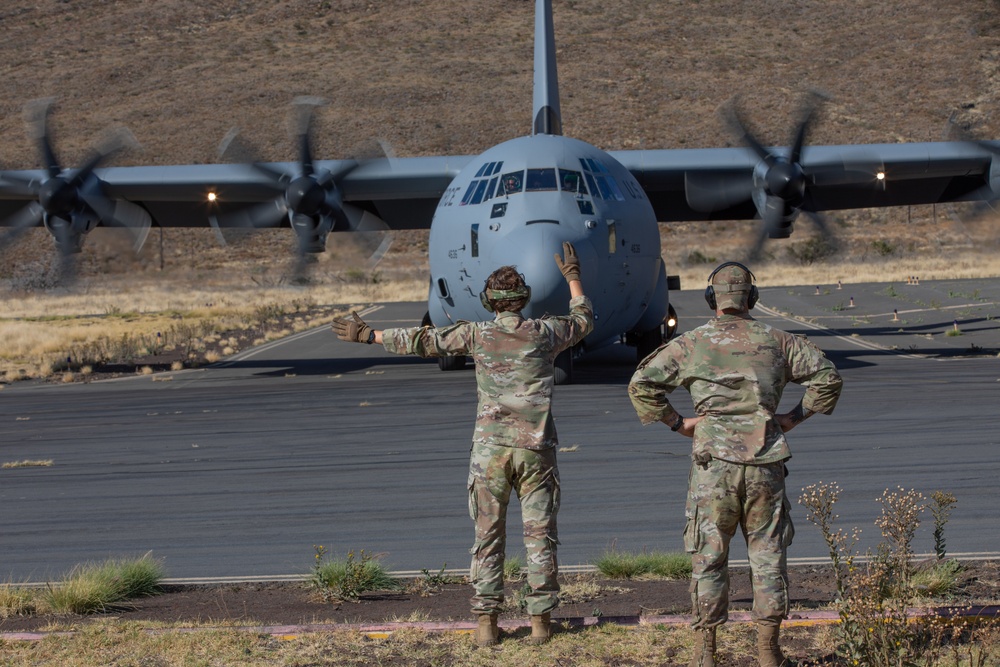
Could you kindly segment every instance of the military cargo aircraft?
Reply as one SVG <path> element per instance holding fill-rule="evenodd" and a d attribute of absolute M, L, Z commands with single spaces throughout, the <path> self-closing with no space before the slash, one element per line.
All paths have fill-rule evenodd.
<path fill-rule="evenodd" d="M 286 226 L 295 231 L 300 254 L 323 252 L 331 232 L 383 229 L 429 229 L 429 280 L 426 324 L 491 318 L 479 299 L 486 277 L 501 264 L 516 264 L 533 290 L 526 316 L 565 312 L 569 292 L 553 260 L 564 241 L 573 242 L 582 261 L 584 288 L 595 304 L 595 330 L 577 347 L 558 361 L 557 381 L 568 381 L 576 355 L 618 340 L 636 346 L 640 358 L 657 348 L 677 327 L 668 292 L 679 287 L 663 260 L 657 221 L 762 219 L 754 254 L 766 238 L 788 238 L 795 220 L 803 214 L 825 230 L 821 211 L 993 199 L 1000 190 L 1000 174 L 994 160 L 999 144 L 966 141 L 871 145 L 805 146 L 813 103 L 807 104 L 789 147 L 763 147 L 733 110 L 731 121 L 746 147 L 727 148 L 606 151 L 562 135 L 551 0 L 536 0 L 532 132 L 489 148 L 479 155 L 333 160 L 314 159 L 310 134 L 313 100 L 300 100 L 299 162 L 283 163 L 100 167 L 120 145 L 105 144 L 80 168 L 66 168 L 58 161 L 47 131 L 48 104 L 37 106 L 34 125 L 45 169 L 0 172 L 0 246 L 8 245 L 27 228 L 43 226 L 50 231 L 61 256 L 70 259 L 97 224 L 131 229 L 138 249 L 152 227 L 212 226 L 218 231 Z M 438 363 L 443 370 L 462 368 L 465 358 L 444 358 Z"/>

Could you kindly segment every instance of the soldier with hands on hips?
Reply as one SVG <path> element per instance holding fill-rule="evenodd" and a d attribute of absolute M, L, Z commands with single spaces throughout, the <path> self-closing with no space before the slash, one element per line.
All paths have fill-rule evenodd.
<path fill-rule="evenodd" d="M 504 599 L 503 567 L 505 556 L 507 507 L 512 489 L 521 502 L 529 586 L 526 602 L 532 624 L 531 643 L 543 643 L 551 636 L 550 613 L 558 604 L 556 517 L 560 502 L 559 476 L 556 461 L 557 435 L 551 412 L 555 356 L 579 343 L 593 328 L 593 310 L 580 282 L 580 264 L 572 244 L 563 242 L 563 258 L 555 254 L 555 261 L 570 287 L 569 315 L 526 319 L 520 313 L 530 300 L 530 289 L 514 266 L 500 267 L 487 278 L 481 298 L 485 307 L 495 313 L 493 321 L 461 322 L 445 327 L 422 327 L 373 330 L 358 315 L 334 321 L 332 328 L 341 340 L 382 344 L 388 352 L 429 357 L 468 355 L 475 361 L 478 402 L 468 481 L 469 508 L 476 532 L 470 578 L 473 586 L 472 611 L 478 616 L 477 643 L 484 647 L 497 643 L 499 635 L 497 621 Z"/>
<path fill-rule="evenodd" d="M 726 262 L 711 273 L 705 297 L 716 316 L 707 323 L 672 340 L 640 363 L 627 388 L 634 407 L 643 425 L 659 421 L 681 435 L 693 438 L 684 538 L 685 549 L 692 554 L 692 582 L 693 628 L 699 634 L 691 667 L 715 667 L 716 628 L 728 619 L 729 582 L 728 557 L 730 541 L 740 527 L 747 542 L 754 598 L 752 616 L 757 626 L 759 662 L 762 667 L 785 667 L 791 664 L 779 650 L 779 627 L 788 614 L 787 549 L 794 533 L 785 491 L 786 461 L 792 457 L 784 434 L 815 413 L 831 414 L 842 391 L 842 379 L 833 364 L 808 340 L 761 323 L 749 315 L 759 295 L 752 272 L 739 262 Z M 806 391 L 800 403 L 787 413 L 776 413 L 786 383 L 802 384 Z M 696 416 L 681 417 L 666 396 L 680 386 L 690 392 Z"/>

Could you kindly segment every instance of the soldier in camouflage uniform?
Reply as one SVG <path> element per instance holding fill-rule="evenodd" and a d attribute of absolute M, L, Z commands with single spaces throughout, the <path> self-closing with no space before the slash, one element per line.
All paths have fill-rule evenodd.
<path fill-rule="evenodd" d="M 705 324 L 676 338 L 641 362 L 628 387 L 629 395 L 643 425 L 661 421 L 679 434 L 694 438 L 684 534 L 685 549 L 694 555 L 691 589 L 695 630 L 699 635 L 691 667 L 714 667 L 715 629 L 728 619 L 729 580 L 728 569 L 729 542 L 739 527 L 746 538 L 754 595 L 752 616 L 757 625 L 759 658 L 762 667 L 777 667 L 791 664 L 781 653 L 778 643 L 779 626 L 788 613 L 786 552 L 794 534 L 785 491 L 785 463 L 791 456 L 784 433 L 815 413 L 831 414 L 841 394 L 842 380 L 833 364 L 810 341 L 756 321 L 748 313 L 759 297 L 752 273 L 742 264 L 727 261 L 711 274 L 705 296 L 717 316 Z M 788 381 L 807 387 L 802 401 L 789 413 L 776 413 L 783 390 Z M 690 392 L 697 417 L 684 418 L 672 407 L 666 395 L 682 386 Z"/>
<path fill-rule="evenodd" d="M 563 243 L 565 259 L 556 254 L 555 259 L 570 287 L 570 315 L 525 319 L 520 313 L 530 299 L 530 290 L 514 266 L 502 267 L 489 276 L 481 297 L 485 306 L 497 314 L 493 321 L 459 323 L 441 328 L 427 327 L 372 330 L 354 313 L 352 319 L 337 320 L 332 326 L 340 339 L 381 344 L 390 352 L 428 357 L 469 354 L 475 361 L 478 395 L 478 405 L 468 481 L 470 516 L 475 521 L 476 533 L 470 577 L 474 590 L 471 609 L 479 618 L 476 641 L 485 647 L 498 641 L 497 618 L 504 600 L 503 568 L 505 555 L 507 505 L 513 489 L 521 503 L 530 592 L 526 596 L 527 609 L 532 618 L 532 643 L 542 643 L 550 637 L 550 613 L 558 604 L 556 517 L 560 501 L 559 475 L 556 463 L 557 436 L 551 412 L 555 357 L 581 341 L 594 328 L 591 302 L 583 293 L 578 259 L 571 244 Z"/>

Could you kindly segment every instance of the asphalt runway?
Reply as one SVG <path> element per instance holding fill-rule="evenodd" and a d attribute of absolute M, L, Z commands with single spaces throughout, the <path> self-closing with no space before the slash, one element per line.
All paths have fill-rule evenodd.
<path fill-rule="evenodd" d="M 174 579 L 305 575 L 314 562 L 314 544 L 342 557 L 349 549 L 382 553 L 389 570 L 467 568 L 473 533 L 467 510 L 467 459 L 476 404 L 473 370 L 441 373 L 434 361 L 390 355 L 380 347 L 344 344 L 323 328 L 271 343 L 206 369 L 79 385 L 9 385 L 0 392 L 3 461 L 52 459 L 52 467 L 0 469 L 0 580 L 45 581 L 82 562 L 153 552 Z M 809 483 L 836 482 L 844 489 L 836 507 L 841 528 L 862 527 L 862 547 L 875 545 L 882 492 L 899 488 L 953 493 L 959 500 L 944 531 L 949 554 L 998 554 L 996 496 L 1000 465 L 996 416 L 1000 373 L 1000 280 L 763 289 L 757 318 L 810 337 L 833 358 L 845 377 L 845 393 L 834 415 L 814 417 L 791 433 L 790 494 L 794 502 Z M 689 442 L 660 425 L 640 427 L 624 390 L 635 364 L 633 349 L 612 345 L 577 362 L 575 385 L 556 388 L 555 413 L 561 444 L 560 562 L 584 565 L 609 548 L 680 551 Z M 826 557 L 827 547 L 798 505 L 792 557 Z M 366 317 L 376 327 L 419 324 L 425 305 L 387 303 Z M 672 294 L 684 330 L 699 325 L 710 315 L 698 289 Z M 932 518 L 926 511 L 913 545 L 917 553 L 933 551 Z M 518 509 L 511 505 L 508 553 L 521 553 Z M 797 403 L 802 391 L 790 385 L 781 409 Z M 688 395 L 675 392 L 676 406 L 690 415 Z M 745 558 L 745 549 L 736 538 L 732 558 Z"/>

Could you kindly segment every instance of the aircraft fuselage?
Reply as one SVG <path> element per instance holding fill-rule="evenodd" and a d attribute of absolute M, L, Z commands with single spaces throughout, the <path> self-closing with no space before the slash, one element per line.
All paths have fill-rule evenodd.
<path fill-rule="evenodd" d="M 568 313 L 569 289 L 553 258 L 565 241 L 573 243 L 581 260 L 583 288 L 595 306 L 595 329 L 583 343 L 590 349 L 635 329 L 646 330 L 659 326 L 667 313 L 668 303 L 657 222 L 651 204 L 632 174 L 608 154 L 585 142 L 557 135 L 534 135 L 509 140 L 490 149 L 471 161 L 455 178 L 440 201 L 431 226 L 429 242 L 430 286 L 428 304 L 431 322 L 437 327 L 460 320 L 478 321 L 494 317 L 481 304 L 479 295 L 489 274 L 502 265 L 515 265 L 532 289 L 532 298 L 524 312 L 525 317 Z"/>

